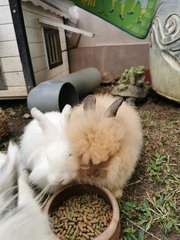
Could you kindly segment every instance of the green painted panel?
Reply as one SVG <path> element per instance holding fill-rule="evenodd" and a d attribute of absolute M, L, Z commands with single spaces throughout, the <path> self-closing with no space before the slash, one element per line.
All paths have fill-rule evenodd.
<path fill-rule="evenodd" d="M 151 26 L 152 21 L 156 10 L 157 0 L 73 0 L 74 4 L 95 15 L 114 25 L 119 28 L 136 37 L 142 39 L 146 38 L 147 35 Z"/>

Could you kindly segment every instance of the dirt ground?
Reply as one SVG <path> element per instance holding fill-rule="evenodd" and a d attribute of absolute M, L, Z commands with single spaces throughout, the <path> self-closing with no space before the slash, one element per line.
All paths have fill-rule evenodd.
<path fill-rule="evenodd" d="M 180 140 L 180 109 L 178 104 L 174 102 L 161 97 L 152 91 L 146 102 L 137 105 L 137 109 L 141 117 L 142 121 L 144 136 L 144 144 L 141 156 L 135 172 L 131 180 L 125 189 L 123 199 L 119 203 L 122 222 L 122 234 L 120 239 L 125 240 L 137 239 L 139 240 L 144 239 L 175 240 L 180 238 L 178 212 L 180 197 L 179 195 L 180 191 L 179 187 L 180 185 L 179 172 Z M 13 139 L 17 142 L 22 132 L 24 127 L 31 119 L 25 100 L 10 100 L 8 101 L 0 101 L 0 107 L 5 110 L 10 128 L 10 136 L 7 140 L 0 143 L 0 151 L 7 150 L 8 139 Z M 100 86 L 95 92 L 107 93 L 111 91 L 111 86 Z"/>

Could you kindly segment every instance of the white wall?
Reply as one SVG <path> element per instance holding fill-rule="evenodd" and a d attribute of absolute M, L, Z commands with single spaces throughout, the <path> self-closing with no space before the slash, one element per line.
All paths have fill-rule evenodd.
<path fill-rule="evenodd" d="M 20 97 L 24 97 L 27 95 L 24 77 L 22 69 L 22 65 L 20 59 L 17 43 L 14 29 L 8 0 L 1 0 L 0 3 L 0 63 L 4 81 L 7 88 L 7 90 L 0 90 L 0 99 L 4 98 L 15 97 L 19 96 Z"/>
<path fill-rule="evenodd" d="M 39 22 L 39 18 L 44 17 L 42 18 L 47 18 L 49 20 L 55 20 L 61 23 L 63 22 L 62 18 L 59 16 L 44 10 L 42 7 L 34 6 L 32 3 L 28 2 L 22 2 L 22 6 L 25 24 L 29 47 L 32 61 L 33 69 L 34 70 L 36 83 L 39 83 L 43 81 L 65 75 L 69 73 L 69 66 L 67 52 L 63 52 L 63 64 L 57 67 L 50 70 L 48 67 L 48 62 L 46 54 L 46 50 L 44 41 L 43 30 L 43 24 Z M 61 47 L 62 51 L 67 49 L 66 48 L 66 42 L 64 29 L 59 29 L 60 35 Z"/>

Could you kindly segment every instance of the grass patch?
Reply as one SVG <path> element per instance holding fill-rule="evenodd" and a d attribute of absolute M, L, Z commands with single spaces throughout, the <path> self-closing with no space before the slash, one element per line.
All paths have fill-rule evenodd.
<path fill-rule="evenodd" d="M 125 221 L 125 227 L 123 230 L 120 240 L 133 240 L 156 239 L 168 239 L 168 234 L 172 231 L 180 235 L 180 223 L 178 213 L 178 195 L 180 192 L 180 179 L 178 175 L 171 171 L 172 167 L 168 157 L 164 155 L 157 153 L 154 157 L 149 163 L 147 167 L 147 174 L 145 178 L 150 185 L 147 192 L 145 190 L 145 195 L 141 201 L 142 202 L 132 201 L 119 201 L 119 206 L 121 210 L 121 216 L 124 223 Z M 160 237 L 153 234 L 151 231 L 154 227 L 157 227 L 161 230 Z M 156 188 L 156 191 L 153 190 Z"/>

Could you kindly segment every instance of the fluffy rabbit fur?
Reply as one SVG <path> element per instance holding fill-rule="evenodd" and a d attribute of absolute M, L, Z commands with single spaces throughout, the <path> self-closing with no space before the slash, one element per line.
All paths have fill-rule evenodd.
<path fill-rule="evenodd" d="M 4 163 L 5 162 L 7 157 L 6 154 L 5 154 L 1 152 L 0 153 L 0 169 L 1 167 Z"/>
<path fill-rule="evenodd" d="M 142 144 L 142 132 L 140 120 L 137 112 L 130 106 L 119 98 L 115 98 L 110 95 L 96 95 L 98 96 L 89 95 L 80 105 L 73 108 L 69 122 L 68 133 L 71 144 L 72 152 L 74 158 L 78 169 L 77 181 L 81 183 L 87 183 L 99 186 L 104 186 L 110 189 L 116 197 L 121 197 L 123 188 L 132 174 L 135 168 L 140 152 Z"/>
<path fill-rule="evenodd" d="M 42 214 L 40 207 L 34 198 L 31 190 L 24 180 L 22 176 L 19 176 L 18 155 L 18 148 L 15 144 L 10 143 L 8 150 L 7 158 L 4 164 L 0 168 L 0 239 L 7 240 L 41 240 L 39 239 L 48 240 L 55 240 L 57 239 L 54 235 L 49 227 L 48 218 L 43 212 Z M 0 162 L 4 161 L 2 154 L 0 157 Z"/>
<path fill-rule="evenodd" d="M 29 180 L 40 188 L 42 189 L 46 188 L 50 192 L 54 192 L 63 185 L 67 184 L 75 177 L 76 173 L 76 165 L 72 161 L 71 152 L 69 147 L 69 143 L 66 136 L 66 127 L 71 111 L 70 105 L 66 105 L 63 110 L 62 113 L 58 112 L 49 112 L 44 114 L 34 107 L 31 111 L 31 113 L 34 118 L 25 128 L 24 133 L 21 138 L 20 145 L 21 160 L 23 163 L 25 168 L 29 170 L 30 174 L 29 176 Z"/>

